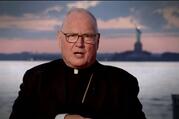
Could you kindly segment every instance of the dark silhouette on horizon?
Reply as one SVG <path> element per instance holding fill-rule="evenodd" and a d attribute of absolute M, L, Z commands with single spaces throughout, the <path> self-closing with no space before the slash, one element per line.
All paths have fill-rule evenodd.
<path fill-rule="evenodd" d="M 130 51 L 121 52 L 117 53 L 98 53 L 97 55 L 97 59 L 101 61 L 179 61 L 179 53 L 166 52 L 159 54 L 161 53 L 156 54 L 143 50 L 142 46 L 141 37 L 142 33 L 141 29 L 136 26 L 135 30 L 136 32 L 136 41 L 134 45 L 134 50 Z M 52 60 L 61 58 L 61 54 L 59 53 L 43 53 L 39 54 L 27 52 L 23 52 L 21 53 L 14 53 L 10 54 L 0 53 L 0 60 L 27 60 L 31 61 L 38 60 Z"/>

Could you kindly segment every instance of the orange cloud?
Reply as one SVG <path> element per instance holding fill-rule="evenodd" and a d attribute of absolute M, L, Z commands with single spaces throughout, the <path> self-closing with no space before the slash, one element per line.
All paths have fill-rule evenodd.
<path fill-rule="evenodd" d="M 140 26 L 140 28 L 146 28 L 146 27 L 138 23 L 137 22 L 138 21 L 134 21 L 137 23 L 134 24 L 133 22 L 134 18 L 132 16 L 129 16 L 125 17 L 120 17 L 107 20 L 106 21 L 104 20 L 99 19 L 97 20 L 99 29 L 133 29 L 135 28 L 135 24 L 138 24 L 136 25 Z"/>
<path fill-rule="evenodd" d="M 53 28 L 57 25 L 61 25 L 62 23 L 62 21 L 55 19 L 51 19 L 46 17 L 42 17 L 36 16 L 32 14 L 26 14 L 22 17 L 6 16 L 0 16 L 0 28 L 15 28 L 29 30 L 46 31 L 50 31 L 55 29 Z"/>
<path fill-rule="evenodd" d="M 103 37 L 100 39 L 99 52 L 106 52 L 110 53 L 117 52 L 121 52 L 129 50 L 133 50 L 134 38 L 133 36 L 127 36 L 122 37 L 113 37 L 109 38 L 111 37 L 105 38 Z"/>
<path fill-rule="evenodd" d="M 142 38 L 143 48 L 148 51 L 156 53 L 167 52 L 179 52 L 179 38 L 178 36 L 174 36 L 163 34 L 164 35 L 160 34 L 153 35 L 149 34 L 151 35 L 145 34 L 147 35 L 143 35 Z"/>
<path fill-rule="evenodd" d="M 24 52 L 44 53 L 59 53 L 60 51 L 57 40 L 37 39 L 25 39 L 27 40 L 21 39 L 10 39 L 12 40 L 4 39 L 0 39 L 0 53 L 5 53 Z M 143 45 L 143 49 L 154 53 L 169 52 L 178 52 L 179 54 L 179 39 L 177 36 L 165 34 L 142 34 L 141 38 L 143 39 L 141 41 Z M 108 37 L 101 37 L 100 42 L 99 48 L 98 52 L 106 52 L 110 53 L 119 52 L 123 52 L 129 50 L 133 50 L 135 41 L 135 34 L 128 36 L 124 36 L 116 37 L 118 36 Z"/>
<path fill-rule="evenodd" d="M 143 46 L 143 50 L 145 50 L 154 53 L 171 52 L 178 52 L 179 54 L 179 37 L 171 34 L 165 34 L 158 33 L 154 34 L 143 34 L 141 37 L 141 41 Z M 135 36 L 136 35 L 133 35 L 129 36 L 117 37 L 105 38 L 101 38 L 100 43 L 99 52 L 123 52 L 128 50 L 132 50 L 134 49 L 134 45 L 136 41 Z"/>
<path fill-rule="evenodd" d="M 175 14 L 179 14 L 179 10 L 178 7 L 168 7 L 164 9 L 163 10 L 163 17 L 165 18 L 168 23 L 166 27 L 167 28 L 175 27 L 179 28 L 179 17 Z"/>
<path fill-rule="evenodd" d="M 26 52 L 43 53 L 50 53 L 59 52 L 58 44 L 57 40 L 47 40 L 43 39 L 45 40 L 34 39 L 30 40 L 31 39 L 27 40 L 20 39 L 8 40 L 6 39 L 2 40 L 1 38 L 0 43 L 0 51 L 1 53 L 5 53 L 22 52 Z"/>

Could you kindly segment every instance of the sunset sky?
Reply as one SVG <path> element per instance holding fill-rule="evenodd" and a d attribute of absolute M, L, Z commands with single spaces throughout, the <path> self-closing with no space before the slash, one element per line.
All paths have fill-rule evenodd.
<path fill-rule="evenodd" d="M 22 52 L 45 53 L 56 53 L 60 52 L 58 47 L 58 43 L 56 38 L 56 34 L 62 23 L 64 16 L 68 10 L 74 7 L 78 7 L 87 9 L 95 15 L 97 19 L 99 30 L 101 34 L 100 45 L 98 52 L 121 52 L 129 50 L 133 50 L 136 38 L 135 26 L 139 27 L 142 30 L 141 41 L 143 45 L 143 50 L 155 53 L 170 52 L 175 52 L 179 53 L 179 1 L 129 1 L 131 2 L 123 1 L 59 1 L 43 1 L 39 2 L 35 1 L 26 1 L 22 2 L 14 1 L 9 2 L 7 1 L 4 2 L 0 1 L 0 53 L 17 53 Z"/>

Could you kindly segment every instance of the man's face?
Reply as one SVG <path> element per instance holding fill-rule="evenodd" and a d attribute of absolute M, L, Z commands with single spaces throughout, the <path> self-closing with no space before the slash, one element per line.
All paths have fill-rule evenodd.
<path fill-rule="evenodd" d="M 67 40 L 64 34 L 61 33 L 60 41 L 61 45 L 61 51 L 63 59 L 67 65 L 73 68 L 84 68 L 89 66 L 95 62 L 96 58 L 97 48 L 98 50 L 99 39 L 95 37 L 94 38 L 95 42 L 94 44 L 86 43 L 84 38 L 80 37 L 79 37 L 77 41 L 73 43 L 67 41 Z M 93 19 L 92 18 L 92 17 L 87 14 L 83 13 L 71 13 L 67 18 L 64 24 L 62 31 L 65 33 L 76 33 L 81 35 L 82 34 L 95 34 L 97 31 L 97 29 Z"/>

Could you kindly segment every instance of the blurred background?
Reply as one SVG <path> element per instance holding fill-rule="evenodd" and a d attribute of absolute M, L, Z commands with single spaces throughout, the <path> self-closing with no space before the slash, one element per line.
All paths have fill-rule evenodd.
<path fill-rule="evenodd" d="M 173 108 L 171 94 L 179 94 L 179 61 L 179 1 L 0 1 L 0 119 L 8 119 L 14 101 L 18 94 L 19 86 L 22 82 L 22 78 L 25 71 L 30 68 L 37 65 L 54 59 L 61 58 L 60 51 L 56 37 L 57 36 L 57 32 L 61 27 L 64 16 L 68 10 L 74 7 L 84 8 L 87 9 L 95 15 L 97 19 L 99 30 L 101 34 L 100 44 L 97 58 L 102 63 L 120 67 L 126 70 L 138 78 L 140 89 L 139 97 L 143 105 L 143 109 L 148 119 L 173 119 Z"/>

